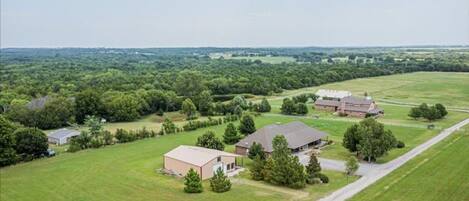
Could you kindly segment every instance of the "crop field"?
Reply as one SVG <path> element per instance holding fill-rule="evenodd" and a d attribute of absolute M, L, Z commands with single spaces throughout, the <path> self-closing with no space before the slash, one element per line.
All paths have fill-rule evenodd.
<path fill-rule="evenodd" d="M 296 61 L 293 57 L 281 56 L 241 56 L 239 57 L 230 57 L 230 59 L 244 59 L 253 61 L 255 60 L 259 60 L 263 62 L 264 63 L 279 64 L 284 62 L 288 63 L 289 62 L 296 62 Z"/>
<path fill-rule="evenodd" d="M 386 201 L 397 200 L 405 201 L 422 200 L 437 200 L 456 201 L 469 200 L 469 173 L 468 169 L 469 165 L 469 157 L 466 156 L 469 151 L 469 126 L 467 126 L 457 133 L 428 150 L 421 155 L 413 159 L 406 164 L 355 196 L 351 200 L 355 201 L 378 200 Z"/>

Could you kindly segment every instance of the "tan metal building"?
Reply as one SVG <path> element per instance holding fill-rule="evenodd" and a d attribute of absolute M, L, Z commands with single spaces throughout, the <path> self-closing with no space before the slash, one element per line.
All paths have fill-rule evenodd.
<path fill-rule="evenodd" d="M 222 151 L 200 147 L 194 146 L 181 145 L 176 148 L 172 150 L 164 155 L 164 167 L 166 170 L 181 176 L 184 176 L 191 168 L 195 170 L 201 177 L 203 179 L 211 178 L 214 172 L 220 167 L 225 173 L 233 171 L 236 169 L 236 159 L 239 155 Z"/>

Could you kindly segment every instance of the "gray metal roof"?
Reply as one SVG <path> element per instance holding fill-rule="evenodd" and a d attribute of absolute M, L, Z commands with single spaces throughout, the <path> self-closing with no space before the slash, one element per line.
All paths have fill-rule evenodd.
<path fill-rule="evenodd" d="M 254 133 L 248 136 L 240 141 L 235 145 L 242 147 L 249 148 L 254 142 L 262 144 L 266 152 L 273 152 L 272 142 L 273 138 L 278 135 L 283 135 L 286 139 L 288 143 L 288 147 L 291 149 L 294 149 L 318 140 L 328 135 L 327 133 L 317 130 L 308 126 L 303 123 L 298 121 L 294 121 L 287 124 L 274 124 L 266 126 L 258 130 Z"/>
<path fill-rule="evenodd" d="M 340 106 L 340 102 L 336 100 L 327 100 L 319 99 L 315 101 L 315 105 L 326 106 L 338 106 L 336 107 Z"/>
<path fill-rule="evenodd" d="M 340 99 L 341 98 L 347 97 L 352 95 L 352 93 L 348 91 L 333 90 L 325 89 L 319 89 L 315 94 L 319 96 L 320 97 L 338 98 Z"/>
<path fill-rule="evenodd" d="M 63 128 L 52 132 L 47 136 L 52 138 L 59 139 L 69 137 L 81 135 L 79 131 Z"/>
<path fill-rule="evenodd" d="M 344 102 L 347 104 L 354 104 L 369 105 L 373 103 L 373 100 L 363 98 L 359 98 L 351 96 L 347 97 L 346 97 L 340 100 Z"/>

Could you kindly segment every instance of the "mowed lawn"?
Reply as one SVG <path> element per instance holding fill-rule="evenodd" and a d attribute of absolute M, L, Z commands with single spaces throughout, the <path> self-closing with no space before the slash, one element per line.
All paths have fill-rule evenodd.
<path fill-rule="evenodd" d="M 208 182 L 204 182 L 205 192 L 200 194 L 187 194 L 183 192 L 183 180 L 159 174 L 155 171 L 163 166 L 163 154 L 181 144 L 194 145 L 196 138 L 209 129 L 214 130 L 218 136 L 221 136 L 226 125 L 222 125 L 204 129 L 142 140 L 126 144 L 119 144 L 99 149 L 91 149 L 73 153 L 64 153 L 52 158 L 42 159 L 34 161 L 0 169 L 0 192 L 1 200 L 47 200 L 51 201 L 72 200 L 168 200 L 268 200 L 286 200 L 295 198 L 297 194 L 304 194 L 308 200 L 321 197 L 347 184 L 347 179 L 342 173 L 332 172 L 326 172 L 331 178 L 331 183 L 324 185 L 309 186 L 302 190 L 293 190 L 285 188 L 261 185 L 248 185 L 236 182 L 233 185 L 232 190 L 226 193 L 218 194 L 210 191 Z M 294 119 L 281 117 L 277 118 L 259 117 L 256 121 L 258 127 L 277 122 L 288 122 Z M 228 146 L 225 150 L 234 151 L 234 146 Z M 329 128 L 335 128 L 332 124 Z"/>
<path fill-rule="evenodd" d="M 286 91 L 276 98 L 282 98 L 285 96 L 289 96 L 302 93 L 313 93 L 321 88 L 325 89 L 346 90 L 350 91 L 357 96 L 363 96 L 365 92 L 372 96 L 375 100 L 404 102 L 405 103 L 419 104 L 425 102 L 429 104 L 441 103 L 450 107 L 469 109 L 469 73 L 439 72 L 417 72 L 415 73 L 401 74 L 357 79 L 327 84 L 319 86 Z"/>
<path fill-rule="evenodd" d="M 402 201 L 429 200 L 427 201 L 458 201 L 469 200 L 469 159 L 468 155 L 469 151 L 469 126 L 465 126 L 465 130 L 462 130 L 413 159 L 401 167 L 355 196 L 350 200 L 355 201 L 371 201 L 375 200 L 386 201 L 393 201 L 397 200 Z"/>
<path fill-rule="evenodd" d="M 267 114 L 263 117 L 257 118 L 256 121 L 257 126 L 267 125 L 273 123 L 285 123 L 293 121 L 300 121 L 310 126 L 325 132 L 329 133 L 328 139 L 333 140 L 334 143 L 322 149 L 321 153 L 321 157 L 334 159 L 345 160 L 354 155 L 342 146 L 343 135 L 347 129 L 347 128 L 357 122 L 349 121 L 342 121 L 322 119 L 316 119 L 305 117 L 301 117 L 283 116 L 279 115 L 273 116 Z M 388 154 L 377 159 L 377 163 L 384 163 L 396 158 L 429 139 L 441 131 L 439 130 L 430 130 L 425 128 L 390 125 L 385 125 L 385 129 L 391 130 L 397 139 L 405 142 L 406 146 L 405 148 L 391 150 Z"/>

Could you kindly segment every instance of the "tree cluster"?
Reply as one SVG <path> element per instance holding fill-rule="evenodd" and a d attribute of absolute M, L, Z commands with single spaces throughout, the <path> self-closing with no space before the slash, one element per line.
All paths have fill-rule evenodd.
<path fill-rule="evenodd" d="M 197 138 L 196 146 L 204 147 L 206 148 L 219 150 L 223 151 L 224 149 L 224 145 L 221 140 L 217 137 L 216 137 L 214 132 L 209 130 L 210 131 L 207 131 L 202 135 Z"/>
<path fill-rule="evenodd" d="M 40 130 L 36 128 L 27 128 L 15 124 L 4 117 L 0 114 L 0 167 L 9 165 L 14 164 L 21 161 L 29 161 L 44 156 L 48 148 L 47 137 L 45 133 Z"/>
<path fill-rule="evenodd" d="M 384 130 L 384 125 L 378 122 L 372 118 L 366 118 L 359 123 L 353 125 L 346 130 L 343 140 L 342 145 L 351 152 L 357 152 L 357 155 L 361 155 L 370 162 L 386 154 L 390 150 L 397 146 L 397 141 L 396 139 L 390 130 Z"/>
<path fill-rule="evenodd" d="M 282 114 L 291 115 L 296 115 L 294 114 L 301 115 L 305 115 L 308 113 L 308 109 L 306 104 L 302 102 L 294 103 L 296 102 L 292 100 L 289 98 L 285 98 L 281 107 L 281 110 Z"/>
<path fill-rule="evenodd" d="M 328 182 L 328 177 L 319 173 L 320 170 L 319 163 L 310 163 L 305 170 L 304 166 L 299 161 L 298 157 L 291 154 L 291 150 L 288 148 L 288 144 L 284 136 L 278 135 L 273 140 L 273 151 L 270 157 L 263 159 L 261 154 L 253 154 L 254 158 L 252 166 L 250 167 L 251 177 L 255 180 L 263 180 L 273 184 L 285 186 L 292 188 L 304 188 L 309 178 L 323 178 L 318 180 L 324 180 L 324 184 Z"/>
<path fill-rule="evenodd" d="M 423 103 L 417 107 L 412 107 L 408 115 L 408 116 L 414 118 L 414 119 L 423 118 L 427 119 L 429 121 L 433 121 L 439 119 L 444 118 L 448 113 L 446 109 L 443 105 L 439 103 L 429 107 L 426 103 Z"/>

